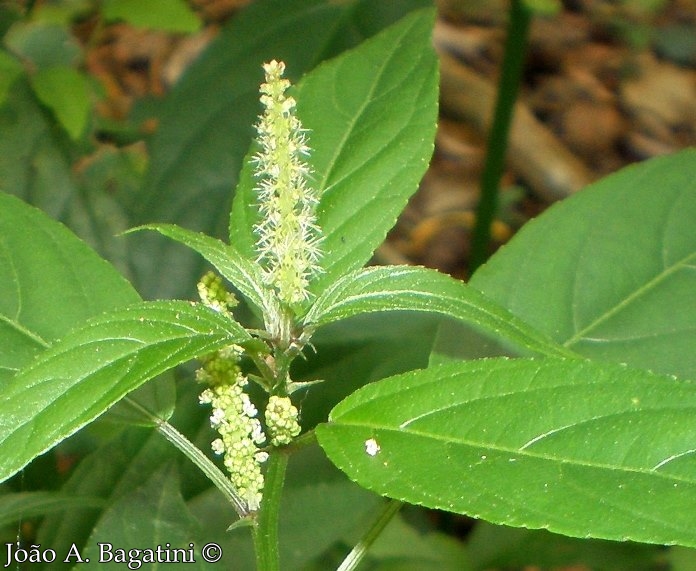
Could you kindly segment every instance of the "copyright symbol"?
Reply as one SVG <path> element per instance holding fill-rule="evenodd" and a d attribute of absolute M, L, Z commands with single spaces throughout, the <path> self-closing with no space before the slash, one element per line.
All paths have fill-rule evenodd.
<path fill-rule="evenodd" d="M 204 561 L 210 563 L 214 563 L 219 561 L 222 557 L 223 553 L 221 547 L 217 544 L 212 542 L 205 544 L 201 550 L 201 555 Z"/>

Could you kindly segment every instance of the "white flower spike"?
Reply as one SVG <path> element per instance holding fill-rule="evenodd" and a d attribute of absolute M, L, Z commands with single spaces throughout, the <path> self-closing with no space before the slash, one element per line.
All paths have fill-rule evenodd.
<path fill-rule="evenodd" d="M 264 269 L 266 282 L 276 290 L 280 300 L 289 305 L 301 302 L 308 298 L 309 279 L 319 271 L 321 232 L 316 219 L 317 194 L 307 182 L 311 169 L 301 158 L 309 155 L 306 133 L 295 113 L 295 99 L 284 94 L 291 82 L 282 78 L 285 68 L 285 63 L 274 61 L 264 64 L 265 82 L 260 86 L 261 101 L 265 109 L 256 127 L 261 150 L 253 159 L 256 169 L 258 202 L 261 219 L 256 225 L 258 261 Z"/>

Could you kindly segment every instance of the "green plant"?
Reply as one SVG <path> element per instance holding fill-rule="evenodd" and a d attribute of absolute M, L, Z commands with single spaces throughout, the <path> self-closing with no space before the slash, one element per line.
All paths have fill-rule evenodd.
<path fill-rule="evenodd" d="M 503 173 L 508 135 L 524 65 L 529 29 L 533 10 L 523 0 L 513 0 L 509 15 L 509 23 L 497 99 L 488 139 L 488 148 L 485 165 L 481 175 L 481 196 L 477 206 L 476 224 L 472 236 L 471 269 L 473 273 L 488 257 L 491 227 L 497 209 L 499 184 Z"/>
<path fill-rule="evenodd" d="M 547 529 L 569 536 L 696 546 L 693 462 L 696 397 L 694 347 L 693 271 L 696 247 L 691 228 L 696 210 L 696 156 L 692 150 L 661 158 L 608 177 L 538 217 L 476 273 L 468 285 L 421 267 L 364 267 L 415 189 L 432 151 L 437 101 L 437 61 L 430 45 L 433 11 L 420 11 L 308 73 L 291 93 L 310 142 L 289 114 L 293 104 L 271 86 L 279 67 L 269 64 L 266 94 L 273 93 L 282 116 L 260 122 L 260 141 L 244 164 L 229 212 L 228 242 L 171 224 L 144 225 L 197 251 L 239 294 L 239 307 L 214 275 L 200 282 L 201 302 L 141 300 L 134 287 L 66 228 L 14 197 L 0 194 L 0 335 L 3 341 L 0 365 L 0 480 L 17 475 L 0 498 L 3 524 L 45 514 L 33 555 L 77 565 L 81 559 L 129 561 L 128 548 L 177 547 L 203 569 L 202 545 L 220 545 L 225 568 L 294 569 L 329 566 L 329 548 L 339 542 L 356 545 L 340 568 L 353 569 L 380 533 L 414 534 L 402 520 L 384 529 L 404 501 L 514 526 Z M 203 453 L 217 437 L 209 428 L 210 404 L 222 411 L 228 397 L 246 416 L 244 430 L 251 435 L 258 429 L 250 402 L 264 412 L 269 446 L 244 458 L 265 465 L 263 492 L 238 478 L 239 463 L 225 432 L 215 447 L 229 459 L 222 468 Z M 375 544 L 376 568 L 482 568 L 490 560 L 440 536 L 415 536 L 406 547 L 400 539 Z M 17 492 L 11 485 L 33 476 L 41 454 L 57 445 L 63 457 L 81 451 L 82 461 L 56 491 Z M 184 188 L 179 165 L 154 163 L 144 200 L 157 204 L 169 180 Z M 276 151 L 289 141 L 284 161 L 294 175 L 279 183 Z M 211 384 L 198 404 L 201 387 L 185 364 L 193 358 L 203 361 L 198 379 Z M 622 554 L 627 567 L 636 552 L 653 559 L 657 552 L 638 546 Z M 234 521 L 249 524 L 255 542 L 253 555 L 244 529 L 226 530 Z M 281 121 L 289 138 L 269 143 L 268 134 Z M 128 219 L 139 223 L 153 212 L 142 207 Z M 142 247 L 147 232 L 120 238 Z M 302 239 L 274 241 L 274 237 L 299 230 Z M 299 248 L 290 257 L 276 256 L 287 243 Z M 281 223 L 301 219 L 301 224 L 269 228 L 264 219 Z M 594 544 L 614 556 L 625 546 Z M 271 202 L 293 196 L 281 214 Z M 183 211 L 174 196 L 162 209 Z M 326 463 L 326 457 L 360 486 L 356 486 Z M 260 61 L 247 73 L 260 80 Z M 297 410 L 304 433 L 297 436 Z M 181 267 L 163 273 L 170 280 Z M 373 525 L 363 524 L 376 511 Z"/>

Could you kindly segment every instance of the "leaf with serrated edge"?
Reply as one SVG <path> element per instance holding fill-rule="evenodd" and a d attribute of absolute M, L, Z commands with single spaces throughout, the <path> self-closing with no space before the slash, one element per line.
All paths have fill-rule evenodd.
<path fill-rule="evenodd" d="M 181 301 L 146 302 L 104 314 L 91 320 L 83 327 L 72 332 L 45 352 L 31 365 L 22 370 L 4 386 L 0 398 L 0 455 L 3 459 L 0 469 L 0 481 L 9 477 L 34 458 L 93 420 L 128 393 L 146 381 L 177 365 L 230 344 L 246 342 L 251 336 L 237 323 L 205 306 Z"/>
<path fill-rule="evenodd" d="M 383 240 L 409 198 L 416 190 L 432 153 L 437 111 L 438 67 L 431 40 L 434 14 L 430 9 L 413 13 L 356 48 L 320 66 L 304 78 L 293 94 L 297 101 L 297 112 L 309 134 L 309 144 L 313 150 L 309 161 L 314 172 L 312 184 L 320 196 L 317 217 L 324 234 L 322 271 L 310 287 L 317 294 L 342 275 L 365 264 Z M 253 240 L 253 224 L 257 218 L 254 208 L 253 183 L 250 168 L 246 166 L 236 193 L 230 228 L 230 242 L 239 244 L 244 254 L 251 255 Z"/>
<path fill-rule="evenodd" d="M 247 259 L 232 246 L 202 233 L 190 231 L 175 225 L 165 224 L 153 224 L 141 226 L 132 230 L 148 229 L 154 230 L 191 248 L 197 252 L 209 262 L 254 305 L 263 311 L 265 315 L 279 314 L 278 304 L 275 297 L 263 282 L 258 264 Z"/>
<path fill-rule="evenodd" d="M 329 423 L 317 426 L 317 438 L 332 461 L 358 483 L 374 491 L 409 502 L 469 515 L 496 523 L 549 530 L 572 536 L 696 546 L 696 384 L 613 364 L 576 360 L 491 359 L 456 363 L 395 376 L 364 387 L 333 408 Z"/>
<path fill-rule="evenodd" d="M 474 289 L 459 281 L 430 269 L 408 266 L 385 266 L 365 268 L 348 274 L 327 288 L 311 307 L 304 319 L 305 324 L 317 326 L 364 313 L 382 311 L 411 310 L 430 312 L 448 316 L 472 324 L 517 346 L 537 354 L 553 356 L 568 356 L 572 354 L 524 323 Z"/>
<path fill-rule="evenodd" d="M 31 361 L 34 357 L 75 326 L 104 311 L 137 302 L 141 299 L 131 285 L 107 262 L 61 224 L 49 218 L 45 213 L 13 196 L 0 193 L 0 347 L 0 378 L 3 382 Z"/>

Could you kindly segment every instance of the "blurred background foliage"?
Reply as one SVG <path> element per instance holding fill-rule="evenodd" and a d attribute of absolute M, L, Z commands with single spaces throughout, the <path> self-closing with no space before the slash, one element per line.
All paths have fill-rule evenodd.
<path fill-rule="evenodd" d="M 172 222 L 224 238 L 232 193 L 253 133 L 262 61 L 284 59 L 293 82 L 325 60 L 359 44 L 414 9 L 434 4 L 429 0 L 256 0 L 0 0 L 0 191 L 15 194 L 64 223 L 127 276 L 144 298 L 191 297 L 204 266 L 198 257 L 156 235 L 117 236 L 129 227 L 146 222 Z M 534 12 L 527 61 L 493 233 L 496 248 L 544 207 L 625 164 L 696 144 L 696 6 L 689 0 L 527 0 Z M 374 261 L 423 264 L 465 278 L 473 219 L 509 4 L 502 0 L 439 0 L 434 42 L 442 57 L 441 116 L 434 159 L 421 187 Z M 126 517 L 136 489 L 144 502 L 150 490 L 166 488 L 173 503 L 191 514 L 189 536 L 219 541 L 236 555 L 235 569 L 252 569 L 252 553 L 246 536 L 221 532 L 233 518 L 204 479 L 158 436 L 146 430 L 100 422 L 38 459 L 0 491 L 54 490 L 103 498 L 110 507 L 23 518 L 19 532 L 25 541 L 38 541 L 55 549 L 98 538 Z M 376 545 L 366 569 L 500 569 L 524 567 L 590 569 L 694 569 L 691 550 L 564 538 L 544 532 L 502 528 L 449 515 L 408 507 Z M 316 340 L 317 356 L 297 365 L 296 377 L 333 379 L 309 393 L 302 406 L 305 426 L 319 423 L 336 402 L 365 382 L 425 365 L 438 324 L 434 318 L 393 315 L 355 319 L 325 330 Z M 327 569 L 350 548 L 381 499 L 351 484 L 313 448 L 293 457 L 282 519 L 284 569 Z M 211 437 L 205 416 L 197 407 L 179 406 L 172 422 L 205 450 Z M 177 399 L 182 403 L 195 402 L 188 370 L 180 370 Z M 16 540 L 19 529 L 13 524 L 0 529 L 3 542 Z"/>

